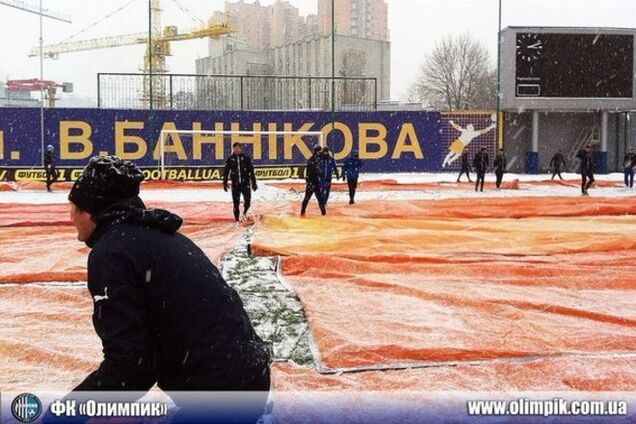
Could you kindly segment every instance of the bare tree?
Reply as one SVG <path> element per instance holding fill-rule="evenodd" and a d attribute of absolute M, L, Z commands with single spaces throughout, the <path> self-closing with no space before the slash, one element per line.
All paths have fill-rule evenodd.
<path fill-rule="evenodd" d="M 463 34 L 455 37 L 449 36 L 441 40 L 420 66 L 418 77 L 408 90 L 408 99 L 419 101 L 430 107 L 447 110 L 490 109 L 495 107 L 496 99 L 496 69 L 485 46 L 468 34 Z"/>

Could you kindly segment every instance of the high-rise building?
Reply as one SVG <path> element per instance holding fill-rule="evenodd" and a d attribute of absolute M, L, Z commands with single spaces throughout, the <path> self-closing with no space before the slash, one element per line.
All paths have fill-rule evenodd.
<path fill-rule="evenodd" d="M 225 2 L 225 13 L 217 11 L 210 20 L 217 22 L 227 21 L 238 30 L 234 35 L 210 41 L 209 57 L 198 59 L 196 63 L 197 74 L 213 77 L 217 75 L 239 75 L 238 79 L 230 77 L 216 85 L 209 83 L 202 84 L 197 95 L 203 102 L 211 102 L 217 106 L 233 104 L 232 99 L 240 99 L 241 106 L 269 109 L 302 108 L 327 108 L 330 103 L 330 78 L 332 71 L 331 0 L 317 0 L 318 14 L 301 17 L 298 9 L 286 0 L 278 0 L 269 6 L 262 6 L 257 0 L 251 4 L 242 0 Z M 387 6 L 385 0 L 335 0 L 336 31 L 333 69 L 337 78 L 335 100 L 339 107 L 367 107 L 375 102 L 390 99 L 390 44 L 387 26 Z M 277 76 L 270 79 L 266 76 Z"/>
<path fill-rule="evenodd" d="M 336 34 L 345 35 L 369 39 L 384 40 L 388 40 L 389 36 L 388 32 L 387 17 L 388 10 L 385 0 L 334 0 L 335 30 Z M 320 31 L 324 34 L 331 34 L 331 29 L 332 21 L 331 17 L 332 13 L 331 6 L 332 0 L 318 0 L 318 18 L 320 25 Z"/>

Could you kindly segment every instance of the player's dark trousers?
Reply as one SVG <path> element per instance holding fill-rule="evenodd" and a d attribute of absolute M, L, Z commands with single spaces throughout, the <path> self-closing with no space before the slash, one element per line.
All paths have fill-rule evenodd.
<path fill-rule="evenodd" d="M 552 178 L 551 177 L 552 181 L 557 174 L 562 181 L 563 179 L 561 172 L 559 168 L 555 168 L 554 173 L 553 171 Z"/>
<path fill-rule="evenodd" d="M 473 182 L 472 181 L 470 177 L 470 170 L 468 169 L 462 169 L 457 179 L 457 182 L 461 182 L 460 181 L 461 176 L 465 173 L 467 177 L 469 182 Z"/>
<path fill-rule="evenodd" d="M 321 186 L 321 193 L 324 204 L 328 204 L 327 203 L 329 199 L 331 186 L 331 179 L 325 181 L 321 181 L 320 188 Z"/>
<path fill-rule="evenodd" d="M 628 169 L 630 170 L 626 169 L 624 171 L 624 182 L 626 187 L 633 187 L 634 177 L 634 169 Z"/>
<path fill-rule="evenodd" d="M 319 182 L 311 182 L 307 181 L 306 188 L 305 196 L 302 202 L 301 210 L 301 214 L 304 215 L 308 204 L 312 196 L 315 194 L 317 200 L 321 211 L 322 215 L 326 214 L 325 206 L 320 191 Z"/>
<path fill-rule="evenodd" d="M 242 194 L 244 202 L 244 207 L 243 214 L 246 214 L 250 207 L 251 203 L 251 195 L 250 186 L 246 185 L 234 186 L 233 184 L 232 188 L 233 210 L 234 216 L 236 221 L 240 220 L 239 219 L 240 213 L 240 198 Z"/>
<path fill-rule="evenodd" d="M 483 191 L 484 184 L 485 180 L 485 172 L 477 172 L 477 178 L 475 181 L 475 191 L 479 191 L 477 190 Z"/>
<path fill-rule="evenodd" d="M 49 165 L 45 166 L 46 179 L 46 183 L 47 191 L 50 191 L 51 184 L 57 181 L 57 175 L 55 167 L 52 163 L 51 165 Z"/>
<path fill-rule="evenodd" d="M 504 173 L 503 171 L 497 171 L 495 172 L 496 178 L 496 188 L 498 189 L 500 188 Z"/>
<path fill-rule="evenodd" d="M 581 186 L 582 190 L 582 193 L 587 193 L 587 191 L 595 181 L 593 173 L 590 171 L 585 171 L 582 175 L 582 182 Z"/>
<path fill-rule="evenodd" d="M 347 179 L 348 187 L 349 191 L 350 203 L 354 203 L 354 199 L 357 187 L 358 179 L 356 178 L 349 178 Z"/>

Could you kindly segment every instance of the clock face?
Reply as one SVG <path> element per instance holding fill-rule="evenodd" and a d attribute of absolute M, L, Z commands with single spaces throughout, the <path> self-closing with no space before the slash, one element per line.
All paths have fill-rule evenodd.
<path fill-rule="evenodd" d="M 544 46 L 539 34 L 519 34 L 517 38 L 517 44 L 516 48 L 517 52 L 517 58 L 522 61 L 529 63 L 537 60 L 542 54 Z"/>

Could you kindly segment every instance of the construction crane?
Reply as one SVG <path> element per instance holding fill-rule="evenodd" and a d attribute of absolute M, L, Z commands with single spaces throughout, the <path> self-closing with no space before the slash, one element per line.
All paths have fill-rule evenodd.
<path fill-rule="evenodd" d="M 66 83 L 60 84 L 53 81 L 36 79 L 27 79 L 25 80 L 10 80 L 6 82 L 6 87 L 9 92 L 21 92 L 44 91 L 46 100 L 48 100 L 48 108 L 55 108 L 56 94 L 57 88 L 62 88 L 65 93 L 73 92 L 73 83 Z"/>
<path fill-rule="evenodd" d="M 237 31 L 225 23 L 212 23 L 200 29 L 180 34 L 176 26 L 167 26 L 161 30 L 161 14 L 162 10 L 160 0 L 150 0 L 150 8 L 152 27 L 150 31 L 150 38 L 148 33 L 140 33 L 105 37 L 67 42 L 43 46 L 43 55 L 47 58 L 58 58 L 60 54 L 74 52 L 141 44 L 146 44 L 146 49 L 143 64 L 140 69 L 146 76 L 144 78 L 142 100 L 149 101 L 152 97 L 152 103 L 162 107 L 166 102 L 165 83 L 163 78 L 149 78 L 154 74 L 164 74 L 168 72 L 166 57 L 171 55 L 171 49 L 170 42 L 204 38 L 217 38 Z M 35 47 L 30 50 L 29 57 L 40 56 L 40 47 Z"/>
<path fill-rule="evenodd" d="M 47 9 L 42 9 L 38 6 L 34 5 L 18 0 L 0 0 L 0 4 L 31 13 L 39 15 L 41 14 L 44 17 L 59 20 L 64 22 L 71 23 L 71 19 L 69 16 Z"/>

